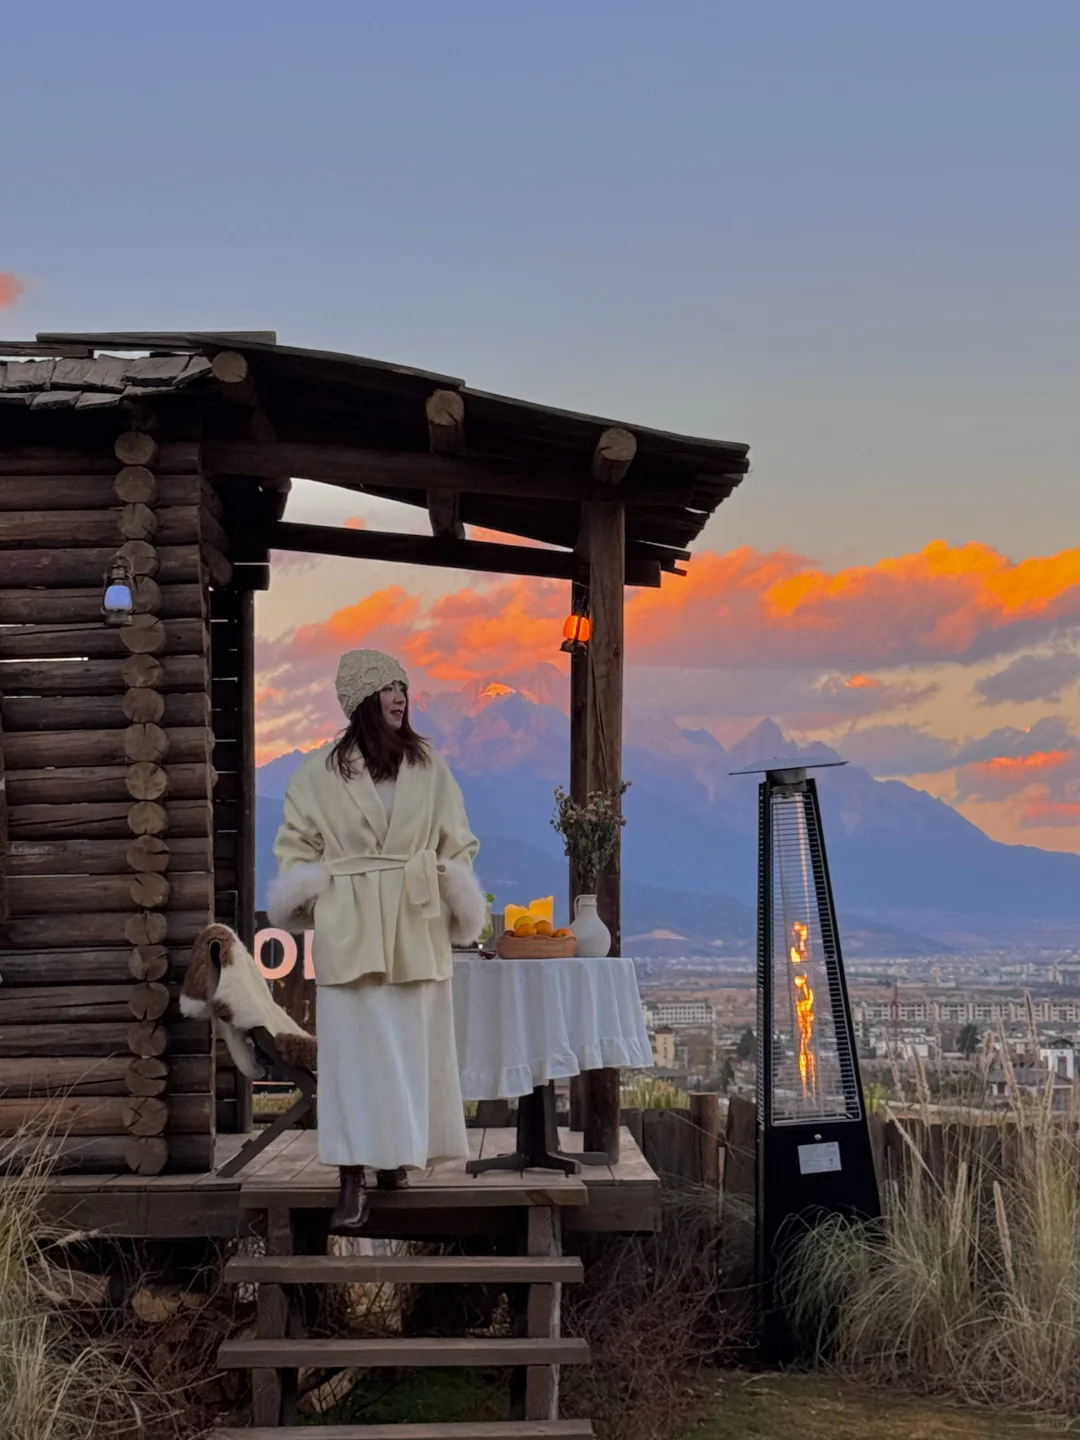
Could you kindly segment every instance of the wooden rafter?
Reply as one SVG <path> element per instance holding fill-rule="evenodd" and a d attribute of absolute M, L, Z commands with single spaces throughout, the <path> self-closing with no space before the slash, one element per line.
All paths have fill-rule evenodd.
<path fill-rule="evenodd" d="M 429 435 L 429 447 L 432 454 L 457 455 L 465 451 L 464 403 L 459 392 L 448 390 L 437 390 L 427 399 L 425 408 Z M 465 539 L 465 529 L 460 512 L 460 491 L 442 487 L 430 487 L 426 491 L 427 505 L 433 536 L 461 540 Z"/>
<path fill-rule="evenodd" d="M 622 427 L 610 427 L 601 434 L 597 443 L 592 462 L 592 473 L 597 483 L 605 487 L 613 487 L 623 480 L 636 454 L 637 442 L 633 434 Z"/>
<path fill-rule="evenodd" d="M 591 497 L 595 489 L 590 477 L 578 479 L 564 471 L 547 471 L 511 461 L 472 455 L 466 458 L 412 451 L 393 451 L 362 447 L 298 443 L 266 443 L 209 437 L 203 443 L 204 464 L 211 472 L 249 475 L 269 479 L 280 474 L 352 488 L 376 488 L 418 490 L 441 489 L 519 499 L 582 501 Z M 691 487 L 675 485 L 661 489 L 629 492 L 623 497 L 628 505 L 657 506 L 686 504 Z"/>
<path fill-rule="evenodd" d="M 573 552 L 486 542 L 281 522 L 269 528 L 265 538 L 270 549 L 498 573 L 571 580 L 580 572 L 580 562 Z M 660 583 L 661 568 L 658 561 L 628 556 L 625 563 L 625 584 L 657 588 Z"/>

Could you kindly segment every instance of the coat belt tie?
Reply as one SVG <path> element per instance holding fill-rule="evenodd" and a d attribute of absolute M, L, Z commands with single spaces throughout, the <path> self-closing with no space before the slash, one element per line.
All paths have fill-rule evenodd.
<path fill-rule="evenodd" d="M 324 861 L 325 868 L 331 876 L 352 876 L 392 870 L 403 870 L 406 894 L 410 904 L 419 909 L 423 919 L 430 920 L 437 918 L 441 912 L 438 876 L 446 868 L 439 863 L 436 851 L 426 848 L 408 857 L 384 855 L 358 856 L 346 856 Z"/>

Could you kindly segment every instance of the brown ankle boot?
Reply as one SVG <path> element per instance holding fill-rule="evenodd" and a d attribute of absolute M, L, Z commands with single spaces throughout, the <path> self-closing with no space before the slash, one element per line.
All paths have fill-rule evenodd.
<path fill-rule="evenodd" d="M 368 1216 L 370 1201 L 367 1193 L 364 1166 L 339 1167 L 340 1184 L 338 1204 L 330 1220 L 329 1233 L 341 1236 L 354 1236 L 362 1233 Z"/>
<path fill-rule="evenodd" d="M 382 1191 L 397 1191 L 408 1187 L 407 1171 L 404 1167 L 400 1167 L 395 1170 L 379 1170 L 376 1174 L 377 1188 Z"/>

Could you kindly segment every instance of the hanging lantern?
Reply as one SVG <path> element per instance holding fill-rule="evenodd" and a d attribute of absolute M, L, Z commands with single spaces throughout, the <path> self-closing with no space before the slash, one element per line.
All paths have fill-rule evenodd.
<path fill-rule="evenodd" d="M 130 623 L 134 612 L 134 580 L 129 561 L 118 553 L 111 561 L 104 577 L 102 612 L 108 625 L 122 625 Z"/>
<path fill-rule="evenodd" d="M 591 635 L 591 621 L 588 614 L 575 609 L 564 622 L 563 631 L 563 642 L 560 648 L 564 652 L 572 654 L 584 654 Z"/>

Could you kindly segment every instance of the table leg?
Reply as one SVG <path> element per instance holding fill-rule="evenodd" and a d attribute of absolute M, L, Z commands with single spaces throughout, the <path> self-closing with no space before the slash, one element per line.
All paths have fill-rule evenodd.
<path fill-rule="evenodd" d="M 578 1173 L 581 1164 L 608 1164 L 607 1156 L 600 1153 L 568 1154 L 560 1150 L 556 1120 L 554 1085 L 550 1082 L 519 1098 L 515 1152 L 510 1154 L 469 1161 L 466 1166 L 467 1174 L 478 1175 L 494 1171 L 521 1171 L 527 1169 L 551 1169 L 570 1175 Z"/>

